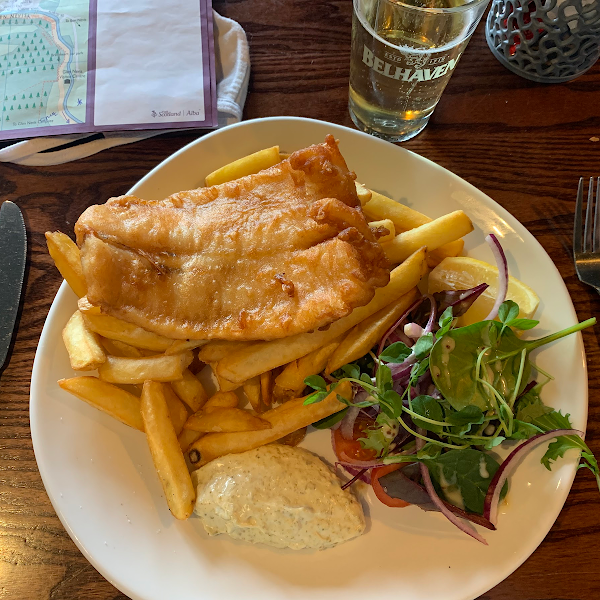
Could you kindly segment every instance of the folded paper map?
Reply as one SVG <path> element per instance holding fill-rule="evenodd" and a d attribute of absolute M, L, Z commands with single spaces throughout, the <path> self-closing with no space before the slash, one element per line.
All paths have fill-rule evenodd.
<path fill-rule="evenodd" d="M 0 140 L 35 136 L 98 131 L 216 126 L 216 89 L 212 32 L 211 0 L 187 0 L 177 3 L 177 10 L 165 10 L 165 3 L 157 0 L 61 0 L 6 0 L 0 4 Z"/>

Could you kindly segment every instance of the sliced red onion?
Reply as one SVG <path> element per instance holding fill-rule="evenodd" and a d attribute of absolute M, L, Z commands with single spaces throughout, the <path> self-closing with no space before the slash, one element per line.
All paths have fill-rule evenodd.
<path fill-rule="evenodd" d="M 496 529 L 495 525 L 483 516 L 473 513 L 467 512 L 445 501 L 443 501 L 447 508 L 453 512 L 457 516 L 481 526 L 490 530 L 495 531 Z"/>
<path fill-rule="evenodd" d="M 356 406 L 350 406 L 346 412 L 346 413 L 341 421 L 340 430 L 342 437 L 348 440 L 353 439 L 354 435 L 354 428 L 355 422 L 360 412 L 360 408 Z"/>
<path fill-rule="evenodd" d="M 358 476 L 358 478 L 366 483 L 370 484 L 371 480 L 370 469 L 354 467 L 350 465 L 345 464 L 338 461 L 335 463 L 336 469 L 338 465 L 354 477 Z"/>
<path fill-rule="evenodd" d="M 345 467 L 349 467 L 365 469 L 369 469 L 379 467 L 386 466 L 382 459 L 375 459 L 368 461 L 363 461 L 349 457 L 344 451 L 336 452 L 336 456 L 338 456 L 338 460 L 337 462 Z M 415 454 L 416 450 L 412 451 L 407 451 L 399 452 L 396 454 L 391 454 L 388 456 L 405 455 L 410 455 Z"/>
<path fill-rule="evenodd" d="M 498 289 L 495 304 L 485 320 L 494 320 L 498 314 L 499 307 L 505 300 L 508 288 L 508 267 L 507 260 L 501 245 L 497 238 L 494 234 L 489 234 L 485 239 L 488 244 L 489 244 L 497 264 L 499 274 L 498 281 Z"/>
<path fill-rule="evenodd" d="M 467 525 L 456 516 L 439 497 L 433 485 L 429 471 L 426 465 L 422 461 L 420 464 L 421 473 L 425 487 L 433 502 L 444 516 L 458 528 L 478 541 L 485 545 L 488 545 L 486 540 L 477 532 L 471 527 Z"/>
<path fill-rule="evenodd" d="M 432 383 L 432 380 L 431 373 L 429 369 L 427 369 L 424 374 L 420 376 L 417 382 L 420 387 L 427 390 Z"/>
<path fill-rule="evenodd" d="M 357 481 L 360 480 L 368 484 L 371 484 L 371 479 L 368 473 L 369 469 L 363 469 L 357 470 L 357 471 L 354 477 L 341 486 L 341 489 L 344 490 L 352 485 Z M 351 473 L 353 472 L 347 467 L 343 467 Z"/>
<path fill-rule="evenodd" d="M 377 355 L 380 355 L 390 335 L 398 329 L 406 319 L 410 313 L 418 307 L 422 303 L 424 298 L 421 297 L 416 300 L 413 303 L 400 317 L 384 334 L 381 339 L 378 349 Z"/>
<path fill-rule="evenodd" d="M 408 379 L 413 366 L 417 361 L 417 357 L 412 353 L 406 357 L 402 363 L 389 363 L 386 365 L 390 368 L 392 375 L 393 382 L 400 380 L 407 379 L 406 383 L 402 382 L 405 386 L 408 382 Z M 383 347 L 381 343 L 379 349 L 379 353 L 380 355 Z M 376 363 L 374 371 L 377 372 L 378 364 Z M 382 338 L 382 343 L 387 338 Z"/>
<path fill-rule="evenodd" d="M 437 305 L 435 300 L 432 295 L 427 294 L 422 296 L 430 301 L 431 308 L 429 318 L 423 333 L 428 333 L 432 331 L 435 324 L 436 324 L 437 312 Z"/>
<path fill-rule="evenodd" d="M 392 389 L 402 397 L 404 394 L 406 389 L 407 383 L 407 381 L 395 381 L 394 380 Z"/>
<path fill-rule="evenodd" d="M 541 444 L 557 437 L 573 435 L 577 435 L 583 438 L 583 432 L 573 429 L 558 429 L 536 435 L 525 441 L 512 451 L 499 467 L 490 483 L 484 502 L 484 517 L 488 519 L 492 524 L 496 525 L 498 516 L 498 509 L 501 492 L 505 483 L 515 470 L 518 465 L 519 460 L 532 450 Z"/>
<path fill-rule="evenodd" d="M 436 399 L 442 399 L 443 397 L 442 395 L 435 385 L 431 384 L 428 389 L 427 394 L 432 397 Z"/>
<path fill-rule="evenodd" d="M 413 366 L 417 359 L 410 355 L 403 363 L 387 364 L 391 371 L 393 381 L 401 379 L 406 376 L 410 375 Z M 408 360 L 412 358 L 412 360 Z"/>
<path fill-rule="evenodd" d="M 353 388 L 355 388 L 355 392 L 353 401 L 356 405 L 357 404 L 365 400 L 369 397 L 369 393 L 363 388 L 357 384 L 353 383 Z"/>
<path fill-rule="evenodd" d="M 414 345 L 414 340 L 406 336 L 400 329 L 397 329 L 388 335 L 387 341 L 391 344 L 395 342 L 401 341 L 402 342 L 409 347 L 413 347 L 411 346 Z"/>
<path fill-rule="evenodd" d="M 373 405 L 362 408 L 362 412 L 365 417 L 372 420 L 375 420 L 380 412 L 380 408 L 378 403 Z"/>
<path fill-rule="evenodd" d="M 348 456 L 345 452 L 341 451 L 338 455 L 339 460 L 340 464 L 356 467 L 365 468 L 372 468 L 377 467 L 384 466 L 383 460 L 372 459 L 374 460 L 366 461 L 359 460 Z"/>
<path fill-rule="evenodd" d="M 426 465 L 422 461 L 419 464 L 424 485 L 432 501 L 443 515 L 460 530 L 485 545 L 488 545 L 486 540 L 476 531 L 470 526 L 461 521 L 446 505 L 438 495 L 433 485 L 429 471 Z M 425 443 L 423 439 L 416 437 L 416 444 L 417 450 L 421 449 Z M 426 432 L 418 427 L 417 432 L 422 435 Z"/>

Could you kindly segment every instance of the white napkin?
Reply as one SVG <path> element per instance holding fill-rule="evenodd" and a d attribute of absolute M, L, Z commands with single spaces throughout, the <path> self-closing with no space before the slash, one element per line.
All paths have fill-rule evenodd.
<path fill-rule="evenodd" d="M 247 92 L 250 72 L 250 65 L 247 39 L 244 30 L 237 22 L 221 16 L 213 10 L 213 15 L 215 30 L 215 46 L 217 93 L 218 127 L 222 127 L 241 120 Z M 95 154 L 105 149 L 134 142 L 173 131 L 185 131 L 185 129 L 163 130 L 151 130 L 119 132 L 105 132 L 102 139 L 96 139 L 73 146 L 51 152 L 43 151 L 64 146 L 73 142 L 97 135 L 97 133 L 88 133 L 35 138 L 13 144 L 0 150 L 0 162 L 11 162 L 31 166 L 50 166 L 69 162 Z"/>

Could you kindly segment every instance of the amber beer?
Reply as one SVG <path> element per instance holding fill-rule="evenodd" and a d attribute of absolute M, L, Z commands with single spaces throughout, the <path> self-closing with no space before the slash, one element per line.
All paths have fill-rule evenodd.
<path fill-rule="evenodd" d="M 424 128 L 452 74 L 487 4 L 487 0 L 475 0 L 467 4 L 457 0 L 354 0 L 349 99 L 350 115 L 359 129 L 391 141 L 404 141 L 415 136 Z"/>

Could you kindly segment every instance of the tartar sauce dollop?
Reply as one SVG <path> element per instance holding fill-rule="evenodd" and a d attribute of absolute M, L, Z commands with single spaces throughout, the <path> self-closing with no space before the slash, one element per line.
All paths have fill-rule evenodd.
<path fill-rule="evenodd" d="M 361 504 L 350 490 L 342 490 L 340 480 L 318 456 L 304 449 L 277 444 L 272 444 L 242 453 L 228 455 L 214 460 L 191 474 L 197 490 L 195 513 L 199 516 L 206 531 L 211 535 L 226 533 L 234 538 L 253 543 L 263 543 L 280 548 L 301 549 L 305 548 L 324 549 L 361 535 L 365 528 L 365 519 Z"/>

